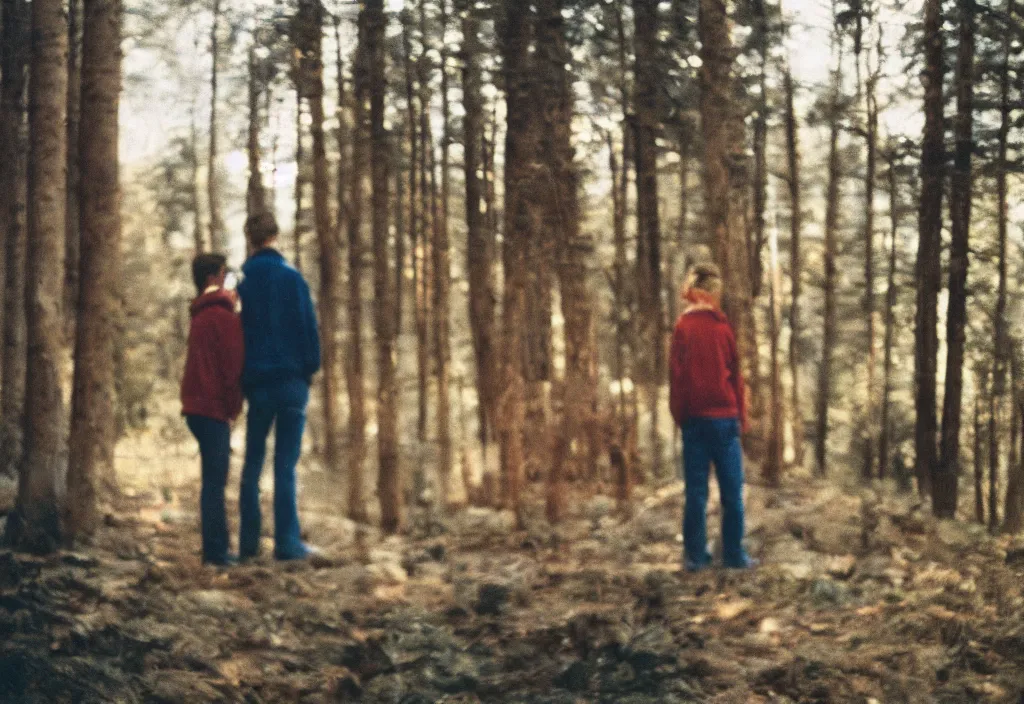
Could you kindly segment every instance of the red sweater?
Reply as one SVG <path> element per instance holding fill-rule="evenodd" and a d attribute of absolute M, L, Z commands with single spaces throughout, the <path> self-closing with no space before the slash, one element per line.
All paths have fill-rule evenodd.
<path fill-rule="evenodd" d="M 679 425 L 692 418 L 711 418 L 715 419 L 738 418 L 746 428 L 746 414 L 743 378 L 734 334 L 726 316 L 718 309 L 697 308 L 683 314 L 676 323 L 670 354 L 670 401 L 673 418 Z"/>
<path fill-rule="evenodd" d="M 241 377 L 244 359 L 244 345 L 240 319 L 235 310 L 235 298 L 221 289 L 199 296 L 191 305 L 192 318 L 189 336 L 187 357 L 181 389 L 181 398 L 184 415 L 196 415 L 226 422 L 236 419 L 242 409 Z"/>

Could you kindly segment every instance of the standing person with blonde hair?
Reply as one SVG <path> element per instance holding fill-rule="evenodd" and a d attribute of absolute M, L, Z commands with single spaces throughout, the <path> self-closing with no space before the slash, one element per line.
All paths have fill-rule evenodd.
<path fill-rule="evenodd" d="M 671 384 L 670 402 L 673 417 L 682 430 L 685 489 L 684 524 L 684 565 L 687 571 L 699 571 L 710 566 L 712 558 L 707 545 L 706 522 L 710 465 L 715 464 L 722 505 L 722 557 L 725 567 L 743 569 L 755 565 L 743 547 L 744 523 L 743 492 L 744 473 L 741 434 L 746 428 L 745 394 L 739 355 L 733 330 L 721 307 L 722 279 L 719 269 L 713 264 L 698 264 L 690 270 L 682 291 L 687 306 L 675 326 L 670 354 Z"/>

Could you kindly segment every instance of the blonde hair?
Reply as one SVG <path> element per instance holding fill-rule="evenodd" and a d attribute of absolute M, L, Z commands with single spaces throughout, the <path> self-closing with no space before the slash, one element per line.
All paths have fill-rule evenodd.
<path fill-rule="evenodd" d="M 715 295 L 720 295 L 723 287 L 721 273 L 719 267 L 713 263 L 708 262 L 706 263 L 699 263 L 691 267 L 686 278 L 683 288 L 683 294 L 692 289 L 703 291 Z"/>

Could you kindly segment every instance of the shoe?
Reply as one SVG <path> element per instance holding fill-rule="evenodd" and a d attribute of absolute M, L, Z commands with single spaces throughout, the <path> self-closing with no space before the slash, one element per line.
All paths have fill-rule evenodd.
<path fill-rule="evenodd" d="M 275 559 L 279 561 L 296 561 L 305 560 L 317 557 L 321 555 L 321 551 L 317 548 L 303 543 L 300 550 L 293 553 L 287 553 L 275 552 Z"/>
<path fill-rule="evenodd" d="M 709 556 L 704 559 L 699 561 L 686 558 L 684 558 L 684 568 L 686 572 L 691 573 L 701 572 L 702 571 L 711 568 L 711 558 Z"/>
<path fill-rule="evenodd" d="M 228 554 L 221 559 L 213 560 L 204 559 L 203 564 L 207 566 L 211 566 L 224 568 L 236 566 L 239 564 L 239 557 L 233 554 Z"/>
<path fill-rule="evenodd" d="M 724 566 L 726 569 L 741 570 L 751 570 L 756 568 L 760 565 L 760 561 L 751 557 L 745 556 L 741 562 L 737 563 L 725 563 Z"/>

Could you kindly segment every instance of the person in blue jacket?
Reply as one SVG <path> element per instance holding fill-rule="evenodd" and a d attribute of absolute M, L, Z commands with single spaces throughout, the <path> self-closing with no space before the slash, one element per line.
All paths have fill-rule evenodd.
<path fill-rule="evenodd" d="M 297 506 L 296 467 L 300 454 L 311 380 L 320 368 L 321 356 L 316 316 L 308 285 L 298 271 L 288 264 L 276 247 L 278 225 L 270 213 L 250 216 L 244 229 L 253 252 L 242 268 L 244 278 L 238 287 L 242 305 L 241 319 L 246 351 L 242 385 L 248 404 L 245 459 L 241 482 L 239 558 L 248 561 L 258 556 L 261 531 L 260 491 L 259 484 L 266 453 L 266 441 L 272 425 L 276 425 L 274 468 L 274 515 L 275 559 L 294 560 L 308 558 L 315 551 L 302 542 Z"/>

